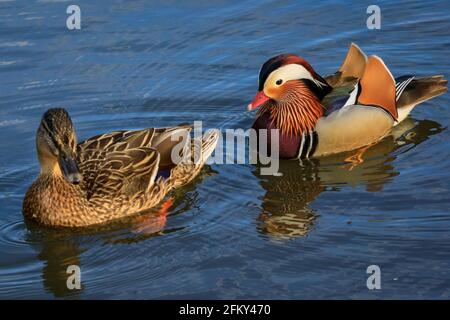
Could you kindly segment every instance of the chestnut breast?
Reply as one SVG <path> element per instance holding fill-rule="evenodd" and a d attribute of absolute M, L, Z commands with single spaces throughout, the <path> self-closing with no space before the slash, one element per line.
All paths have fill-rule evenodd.
<path fill-rule="evenodd" d="M 285 135 L 280 132 L 279 135 L 279 157 L 287 159 L 292 158 L 297 158 L 299 149 L 301 142 L 301 135 Z M 259 129 L 268 129 L 267 146 L 267 151 L 270 156 L 271 144 L 271 129 L 277 129 L 272 125 L 267 112 L 257 118 L 253 124 L 252 128 L 258 132 Z M 259 133 L 258 136 L 258 152 L 260 149 Z"/>

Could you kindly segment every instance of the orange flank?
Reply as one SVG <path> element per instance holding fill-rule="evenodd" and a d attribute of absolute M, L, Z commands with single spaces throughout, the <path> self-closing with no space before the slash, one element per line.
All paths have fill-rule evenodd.
<path fill-rule="evenodd" d="M 397 121 L 398 113 L 396 103 L 396 84 L 392 75 L 382 60 L 376 56 L 370 56 L 368 59 L 365 71 L 360 82 L 361 88 L 361 93 L 358 99 L 358 102 L 365 105 L 372 105 L 380 107 L 386 111 Z"/>
<path fill-rule="evenodd" d="M 362 78 L 365 70 L 367 58 L 366 56 L 356 44 L 352 43 L 349 49 L 346 57 L 339 70 L 344 77 L 349 77 Z"/>

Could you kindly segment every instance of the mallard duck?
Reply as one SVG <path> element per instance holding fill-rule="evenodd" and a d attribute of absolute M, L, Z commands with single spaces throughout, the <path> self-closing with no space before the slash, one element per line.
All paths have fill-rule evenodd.
<path fill-rule="evenodd" d="M 318 157 L 357 149 L 377 142 L 389 134 L 392 128 L 406 118 L 415 106 L 447 91 L 447 82 L 441 75 L 426 77 L 402 76 L 395 79 L 381 58 L 374 56 L 367 57 L 357 45 L 352 43 L 345 59 L 338 72 L 325 78 L 320 76 L 306 60 L 294 54 L 283 54 L 273 57 L 263 64 L 259 74 L 259 89 L 252 103 L 248 107 L 249 111 L 259 107 L 253 127 L 255 129 L 279 129 L 279 157 L 284 158 L 305 158 Z M 270 130 L 268 131 L 268 148 L 270 148 Z"/>
<path fill-rule="evenodd" d="M 119 131 L 98 135 L 77 144 L 77 137 L 71 120 L 67 111 L 61 108 L 47 110 L 42 118 L 36 137 L 37 154 L 40 164 L 40 174 L 28 190 L 23 203 L 23 213 L 25 217 L 35 220 L 39 223 L 50 226 L 81 227 L 103 223 L 137 213 L 156 206 L 171 189 L 187 184 L 196 177 L 216 146 L 219 136 L 218 130 L 211 130 L 200 139 L 190 139 L 191 126 L 184 125 L 168 128 L 151 128 L 135 131 Z"/>

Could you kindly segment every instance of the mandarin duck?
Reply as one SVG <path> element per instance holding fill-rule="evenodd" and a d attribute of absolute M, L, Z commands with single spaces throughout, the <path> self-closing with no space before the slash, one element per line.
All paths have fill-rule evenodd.
<path fill-rule="evenodd" d="M 321 77 L 305 59 L 293 54 L 281 54 L 270 59 L 262 65 L 259 74 L 259 89 L 253 101 L 248 106 L 248 110 L 258 109 L 253 125 L 254 129 L 269 129 L 267 143 L 270 151 L 270 129 L 279 129 L 279 157 L 301 159 L 324 156 L 353 150 L 376 143 L 389 134 L 392 128 L 405 119 L 415 106 L 447 91 L 447 81 L 440 75 L 424 77 L 404 76 L 394 78 L 382 59 L 375 55 L 367 57 L 357 45 L 352 43 L 338 72 L 327 77 Z"/>
<path fill-rule="evenodd" d="M 219 137 L 219 130 L 211 130 L 200 139 L 189 139 L 192 126 L 184 125 L 167 128 L 150 128 L 134 131 L 116 131 L 95 136 L 77 144 L 77 137 L 68 113 L 61 108 L 47 110 L 42 118 L 36 137 L 37 154 L 40 164 L 40 174 L 28 190 L 23 203 L 23 215 L 43 225 L 70 227 L 81 227 L 99 224 L 138 213 L 158 205 L 170 190 L 187 184 L 196 177 L 215 148 Z M 175 163 L 172 153 L 181 156 Z"/>

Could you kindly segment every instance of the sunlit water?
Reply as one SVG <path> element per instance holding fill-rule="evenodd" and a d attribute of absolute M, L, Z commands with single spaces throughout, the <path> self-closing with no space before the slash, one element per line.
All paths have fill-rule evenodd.
<path fill-rule="evenodd" d="M 65 106 L 72 117 L 80 140 L 111 130 L 173 125 L 202 119 L 204 127 L 246 128 L 251 126 L 253 115 L 246 112 L 246 106 L 256 92 L 258 67 L 269 57 L 285 51 L 301 54 L 323 75 L 333 73 L 341 63 L 350 42 L 357 42 L 366 52 L 382 56 L 395 75 L 408 74 L 424 75 L 443 74 L 449 79 L 450 30 L 448 1 L 392 3 L 377 1 L 382 11 L 382 30 L 366 29 L 366 9 L 370 2 L 312 1 L 273 2 L 265 1 L 200 1 L 189 4 L 137 1 L 107 1 L 103 4 L 77 0 L 82 12 L 82 30 L 70 32 L 65 26 L 69 1 L 8 1 L 0 0 L 0 298 L 276 298 L 448 298 L 450 294 L 450 196 L 450 134 L 446 129 L 450 122 L 450 103 L 448 94 L 428 102 L 415 109 L 395 138 L 388 138 L 363 153 L 364 163 L 352 163 L 344 160 L 357 154 L 352 153 L 302 164 L 294 161 L 281 162 L 282 177 L 262 176 L 255 165 L 213 165 L 204 169 L 200 178 L 188 186 L 173 193 L 167 216 L 156 209 L 142 216 L 99 228 L 77 231 L 48 229 L 24 222 L 21 211 L 24 193 L 39 171 L 35 150 L 35 132 L 43 112 L 50 107 Z M 72 264 L 80 265 L 82 272 L 82 290 L 69 291 L 66 286 L 66 267 Z M 368 290 L 366 268 L 373 264 L 379 265 L 382 273 L 382 290 Z"/>

